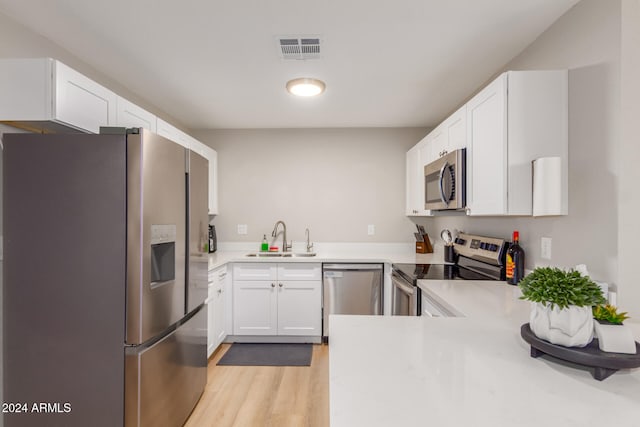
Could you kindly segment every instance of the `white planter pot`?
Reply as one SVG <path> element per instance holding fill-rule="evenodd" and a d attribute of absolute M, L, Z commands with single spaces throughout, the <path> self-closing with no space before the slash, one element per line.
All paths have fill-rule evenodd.
<path fill-rule="evenodd" d="M 530 327 L 533 333 L 539 338 L 555 344 L 570 347 L 583 347 L 589 344 L 593 340 L 594 321 L 591 307 L 570 306 L 560 310 L 556 305 L 552 310 L 549 305 L 538 303 L 532 303 L 530 319 Z"/>

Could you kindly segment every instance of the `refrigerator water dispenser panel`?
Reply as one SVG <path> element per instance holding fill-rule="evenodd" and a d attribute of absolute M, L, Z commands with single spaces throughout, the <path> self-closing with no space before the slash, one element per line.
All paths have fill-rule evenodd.
<path fill-rule="evenodd" d="M 175 266 L 176 262 L 175 253 L 176 225 L 151 225 L 151 287 L 154 288 L 168 282 L 175 280 Z"/>

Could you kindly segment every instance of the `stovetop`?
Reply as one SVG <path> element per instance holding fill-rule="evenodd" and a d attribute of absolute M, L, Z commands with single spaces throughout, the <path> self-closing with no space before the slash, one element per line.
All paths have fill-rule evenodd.
<path fill-rule="evenodd" d="M 391 268 L 407 281 L 417 286 L 417 280 L 427 279 L 425 280 L 496 280 L 486 276 L 454 264 L 393 264 Z"/>
<path fill-rule="evenodd" d="M 460 232 L 453 243 L 456 260 L 456 264 L 393 264 L 393 272 L 415 286 L 418 280 L 503 280 L 505 272 L 504 259 L 509 244 L 503 239 L 464 233 Z"/>

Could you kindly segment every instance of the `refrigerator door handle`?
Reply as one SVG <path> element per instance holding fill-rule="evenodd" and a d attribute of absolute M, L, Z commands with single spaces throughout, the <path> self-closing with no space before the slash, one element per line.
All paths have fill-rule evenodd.
<path fill-rule="evenodd" d="M 175 283 L 175 280 L 168 280 L 166 281 L 161 281 L 151 282 L 150 285 L 150 289 L 154 290 L 163 286 L 166 285 L 170 284 Z"/>

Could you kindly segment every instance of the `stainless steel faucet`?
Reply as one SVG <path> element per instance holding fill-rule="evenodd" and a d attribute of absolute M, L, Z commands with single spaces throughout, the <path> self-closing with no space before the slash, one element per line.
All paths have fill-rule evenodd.
<path fill-rule="evenodd" d="M 291 244 L 287 244 L 286 229 L 286 225 L 283 221 L 279 220 L 280 221 L 277 221 L 275 225 L 272 233 L 272 237 L 276 237 L 277 235 L 278 227 L 281 223 L 283 230 L 283 239 L 282 250 L 283 252 L 287 252 L 292 247 Z"/>
<path fill-rule="evenodd" d="M 312 244 L 314 243 L 310 243 L 310 235 L 309 228 L 306 228 L 305 231 L 307 244 L 306 246 L 306 250 L 309 254 L 312 250 L 314 245 Z"/>

